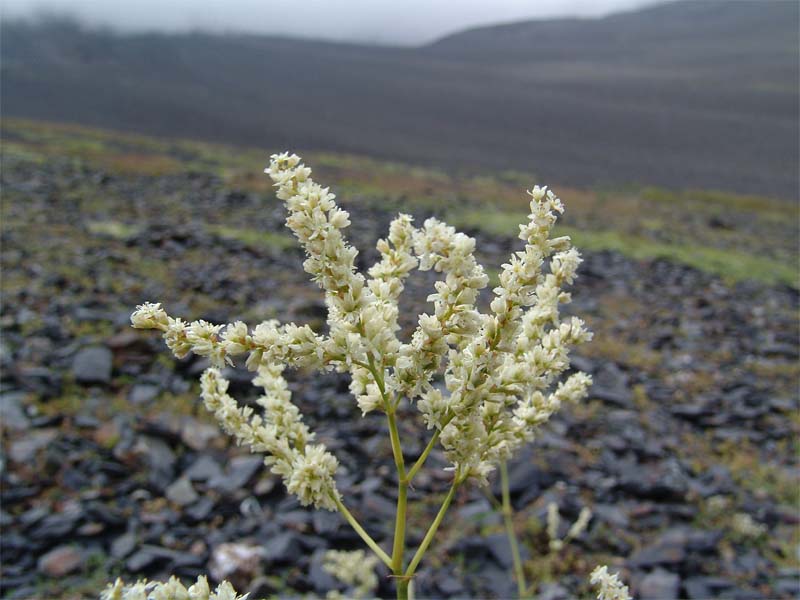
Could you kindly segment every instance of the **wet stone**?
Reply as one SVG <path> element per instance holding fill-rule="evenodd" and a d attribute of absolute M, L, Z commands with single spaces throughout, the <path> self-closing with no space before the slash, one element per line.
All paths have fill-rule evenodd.
<path fill-rule="evenodd" d="M 207 481 L 222 476 L 222 470 L 218 462 L 212 457 L 208 455 L 201 455 L 184 471 L 183 476 L 191 481 Z"/>
<path fill-rule="evenodd" d="M 186 509 L 186 515 L 191 519 L 198 522 L 204 520 L 212 514 L 216 503 L 209 496 L 204 496 L 194 504 Z"/>
<path fill-rule="evenodd" d="M 642 600 L 677 600 L 679 597 L 680 583 L 680 579 L 678 575 L 662 569 L 657 569 L 648 574 L 641 580 L 638 590 L 638 597 Z"/>
<path fill-rule="evenodd" d="M 309 567 L 309 580 L 315 591 L 322 594 L 337 588 L 339 584 L 337 580 L 323 568 L 326 549 L 318 549 L 312 554 Z"/>
<path fill-rule="evenodd" d="M 30 425 L 30 421 L 24 410 L 24 403 L 26 395 L 24 392 L 9 392 L 0 394 L 0 427 L 21 430 L 27 429 Z"/>
<path fill-rule="evenodd" d="M 537 600 L 570 600 L 573 596 L 569 590 L 557 583 L 546 583 L 541 585 L 537 597 L 536 595 Z"/>
<path fill-rule="evenodd" d="M 679 565 L 686 559 L 686 545 L 688 537 L 686 533 L 680 529 L 673 529 L 666 532 L 659 537 L 654 543 L 644 547 L 635 553 L 630 560 L 630 564 L 640 567 L 652 567 L 660 565 Z"/>
<path fill-rule="evenodd" d="M 113 355 L 109 349 L 104 346 L 93 346 L 84 348 L 77 353 L 73 359 L 72 374 L 76 381 L 83 384 L 108 384 L 111 380 Z"/>
<path fill-rule="evenodd" d="M 59 434 L 58 430 L 54 429 L 40 429 L 29 433 L 22 438 L 12 442 L 9 452 L 9 456 L 12 461 L 19 463 L 29 463 L 34 458 L 38 451 L 47 446 L 57 438 Z"/>
<path fill-rule="evenodd" d="M 159 386 L 150 384 L 136 384 L 131 389 L 128 395 L 129 402 L 139 405 L 148 403 L 154 400 L 159 395 L 160 390 Z"/>
<path fill-rule="evenodd" d="M 285 532 L 277 535 L 268 540 L 263 547 L 264 557 L 268 562 L 291 562 L 297 559 L 300 554 L 300 546 L 298 536 L 291 532 Z"/>
<path fill-rule="evenodd" d="M 264 460 L 257 456 L 240 456 L 232 458 L 225 474 L 214 477 L 208 481 L 208 486 L 223 492 L 230 493 L 239 489 L 246 485 L 261 467 Z"/>
<path fill-rule="evenodd" d="M 190 481 L 186 477 L 181 477 L 166 488 L 165 495 L 170 501 L 180 506 L 186 506 L 194 503 L 199 497 L 197 493 L 194 489 Z"/>
<path fill-rule="evenodd" d="M 116 538 L 112 543 L 110 549 L 111 556 L 117 560 L 125 558 L 133 552 L 136 547 L 137 542 L 136 537 L 131 531 Z"/>
<path fill-rule="evenodd" d="M 77 548 L 73 546 L 59 546 L 39 558 L 37 565 L 38 570 L 45 575 L 53 578 L 62 577 L 78 570 L 84 562 L 84 554 Z"/>

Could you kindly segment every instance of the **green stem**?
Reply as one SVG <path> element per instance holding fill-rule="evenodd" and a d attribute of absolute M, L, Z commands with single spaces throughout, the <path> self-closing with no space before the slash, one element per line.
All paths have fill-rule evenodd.
<path fill-rule="evenodd" d="M 403 562 L 405 546 L 407 503 L 408 482 L 395 415 L 392 410 L 388 410 L 387 415 L 394 458 L 398 474 L 398 496 L 396 508 L 395 528 L 391 568 L 395 576 L 401 576 L 403 572 Z M 398 580 L 398 597 L 400 597 L 402 580 Z M 407 593 L 407 586 L 404 593 Z"/>
<path fill-rule="evenodd" d="M 398 600 L 409 600 L 409 586 L 410 580 L 404 577 L 397 579 L 397 591 L 396 596 Z"/>
<path fill-rule="evenodd" d="M 457 479 L 455 479 L 436 516 L 433 522 L 429 528 L 420 546 L 413 557 L 405 573 L 405 577 L 409 580 L 414 574 L 416 569 L 428 548 L 446 513 L 458 487 L 461 482 Z"/>
<path fill-rule="evenodd" d="M 399 433 L 394 412 L 390 410 L 391 411 L 387 411 L 387 417 L 394 460 L 398 473 L 401 482 L 405 482 L 406 478 L 406 470 L 400 442 Z"/>
<path fill-rule="evenodd" d="M 519 598 L 524 598 L 527 588 L 520 553 L 513 522 L 513 513 L 510 500 L 510 491 L 508 471 L 506 461 L 502 461 L 500 465 L 502 496 L 502 512 L 506 530 L 512 554 L 514 571 L 518 589 Z"/>
<path fill-rule="evenodd" d="M 398 475 L 398 496 L 396 508 L 395 528 L 390 568 L 395 576 L 399 578 L 397 584 L 397 594 L 398 598 L 408 599 L 408 581 L 402 577 L 405 546 L 408 482 L 403 454 L 395 414 L 396 404 L 390 401 L 387 396 L 382 371 L 379 371 L 371 355 L 368 358 L 368 368 L 380 391 L 387 417 L 394 460 Z"/>
<path fill-rule="evenodd" d="M 337 507 L 342 514 L 351 526 L 367 545 L 389 568 L 393 568 L 392 560 L 369 535 L 358 522 L 342 502 L 338 495 L 334 494 L 332 497 Z"/>
<path fill-rule="evenodd" d="M 407 479 L 409 483 L 424 464 L 439 438 L 441 432 L 437 429 L 421 455 L 420 456 L 407 474 Z"/>

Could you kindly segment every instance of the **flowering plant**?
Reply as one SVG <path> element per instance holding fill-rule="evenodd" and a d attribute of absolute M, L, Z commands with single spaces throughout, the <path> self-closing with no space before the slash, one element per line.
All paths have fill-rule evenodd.
<path fill-rule="evenodd" d="M 388 237 L 377 242 L 380 259 L 365 275 L 355 269 L 356 252 L 342 234 L 350 222 L 348 213 L 337 206 L 330 191 L 311 180 L 311 170 L 295 155 L 273 154 L 268 172 L 288 210 L 286 223 L 306 250 L 304 268 L 324 291 L 328 315 L 329 334 L 323 336 L 305 325 L 267 321 L 251 328 L 241 322 L 222 325 L 170 317 L 158 303 L 141 304 L 131 317 L 134 328 L 162 330 L 167 345 L 178 358 L 191 352 L 209 358 L 212 365 L 201 377 L 202 399 L 227 433 L 265 455 L 265 461 L 303 505 L 340 512 L 378 558 L 390 568 L 397 582 L 397 597 L 407 598 L 410 583 L 458 488 L 470 480 L 485 485 L 489 474 L 499 465 L 505 475 L 505 463 L 565 401 L 584 398 L 592 379 L 580 372 L 555 385 L 559 377 L 568 369 L 570 348 L 592 338 L 580 318 L 560 319 L 559 305 L 570 301 L 570 294 L 562 289 L 572 283 L 581 258 L 567 237 L 550 237 L 563 205 L 550 189 L 536 186 L 531 192 L 529 221 L 519 227 L 524 246 L 503 266 L 487 313 L 476 308 L 477 295 L 490 281 L 474 257 L 475 240 L 436 219 L 427 219 L 421 228 L 414 227 L 411 216 L 400 214 L 390 225 Z M 380 547 L 351 514 L 336 486 L 337 459 L 323 444 L 316 444 L 292 398 L 281 372 L 288 366 L 350 373 L 350 388 L 362 413 L 381 411 L 387 419 L 398 482 L 394 538 L 391 553 Z M 408 488 L 436 445 L 442 446 L 452 473 L 451 486 L 419 547 L 407 562 L 405 537 Z M 410 341 L 398 339 L 398 298 L 412 269 L 441 273 L 429 301 L 433 301 L 433 314 L 422 314 Z M 233 400 L 219 368 L 246 354 L 246 367 L 258 373 L 253 382 L 265 391 L 260 398 L 261 414 Z M 413 406 L 431 432 L 428 444 L 413 465 L 405 462 L 396 419 Z M 443 376 L 444 389 L 436 383 Z"/>

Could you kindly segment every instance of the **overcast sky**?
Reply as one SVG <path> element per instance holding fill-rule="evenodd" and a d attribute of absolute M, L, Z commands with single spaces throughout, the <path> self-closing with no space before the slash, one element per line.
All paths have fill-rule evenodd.
<path fill-rule="evenodd" d="M 650 4 L 654 0 L 334 0 L 303 2 L 295 0 L 2 0 L 3 17 L 31 16 L 41 12 L 76 16 L 87 23 L 105 25 L 128 31 L 159 29 L 169 31 L 195 29 L 219 31 L 232 30 L 349 41 L 400 44 L 419 44 L 468 27 L 524 19 L 563 16 L 597 16 Z"/>

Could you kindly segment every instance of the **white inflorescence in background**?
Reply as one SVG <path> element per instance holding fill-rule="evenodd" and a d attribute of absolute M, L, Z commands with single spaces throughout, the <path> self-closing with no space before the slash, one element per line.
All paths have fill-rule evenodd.
<path fill-rule="evenodd" d="M 205 576 L 201 576 L 187 589 L 177 578 L 173 577 L 165 582 L 140 580 L 132 584 L 126 584 L 119 578 L 105 589 L 100 595 L 100 600 L 246 600 L 248 595 L 239 596 L 229 582 L 222 582 L 216 589 L 211 590 Z"/>
<path fill-rule="evenodd" d="M 313 444 L 314 436 L 304 424 L 281 373 L 285 367 L 350 372 L 352 382 L 350 388 L 361 411 L 395 413 L 404 399 L 418 410 L 426 426 L 437 434 L 457 482 L 471 478 L 482 483 L 500 461 L 507 460 L 565 402 L 584 398 L 592 378 L 580 372 L 556 383 L 569 366 L 569 349 L 592 338 L 580 318 L 560 319 L 559 306 L 571 300 L 564 287 L 572 283 L 581 258 L 567 237 L 551 238 L 551 231 L 564 206 L 549 189 L 536 186 L 531 194 L 529 222 L 520 226 L 519 238 L 526 244 L 503 265 L 488 313 L 477 310 L 478 293 L 489 284 L 487 275 L 474 258 L 475 240 L 432 218 L 416 229 L 410 216 L 400 214 L 391 224 L 388 237 L 377 244 L 381 259 L 364 275 L 355 269 L 356 250 L 344 239 L 343 230 L 350 224 L 349 215 L 335 204 L 332 192 L 311 180 L 311 172 L 296 155 L 274 154 L 267 170 L 288 210 L 287 223 L 306 251 L 305 269 L 324 291 L 330 332 L 324 337 L 306 325 L 268 321 L 251 328 L 239 321 L 225 326 L 200 321 L 188 322 L 169 316 L 157 302 L 140 305 L 130 320 L 136 328 L 161 330 L 170 349 L 180 358 L 190 351 L 209 358 L 213 366 L 202 375 L 202 397 L 225 431 L 256 452 L 265 453 L 266 462 L 303 504 L 336 511 L 340 499 L 334 477 L 339 462 L 323 445 Z M 418 326 L 407 343 L 398 339 L 398 299 L 407 276 L 416 268 L 442 274 L 431 297 L 433 313 L 419 315 Z M 263 389 L 260 414 L 232 399 L 219 369 L 245 353 L 247 368 L 258 373 L 254 383 Z M 444 386 L 434 384 L 442 376 Z"/>
<path fill-rule="evenodd" d="M 607 566 L 597 566 L 590 575 L 590 583 L 595 586 L 598 592 L 597 597 L 598 600 L 632 600 L 628 592 L 628 588 L 619 579 L 618 573 L 610 574 Z"/>

